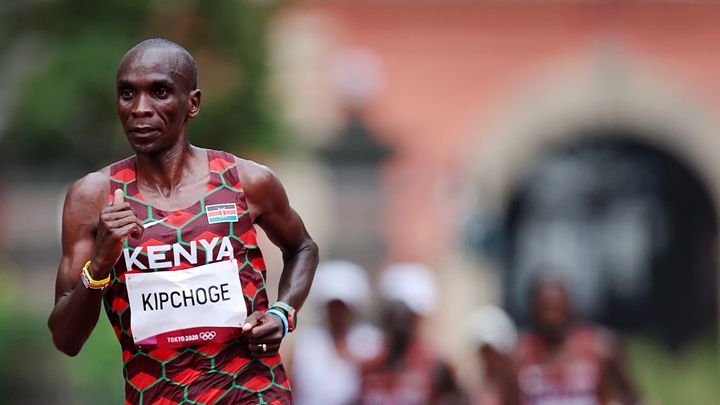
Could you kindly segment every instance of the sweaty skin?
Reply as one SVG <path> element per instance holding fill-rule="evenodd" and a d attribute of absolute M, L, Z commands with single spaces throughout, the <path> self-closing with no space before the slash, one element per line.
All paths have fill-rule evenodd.
<path fill-rule="evenodd" d="M 187 138 L 187 122 L 199 113 L 201 93 L 194 85 L 191 69 L 176 49 L 151 46 L 132 49 L 122 60 L 117 73 L 117 112 L 128 140 L 136 155 L 138 188 L 145 199 L 153 206 L 166 211 L 182 209 L 196 202 L 206 190 L 210 175 L 206 151 L 191 145 Z M 62 253 L 56 281 L 55 304 L 48 321 L 55 347 L 72 357 L 79 352 L 97 323 L 102 304 L 102 291 L 86 289 L 80 280 L 80 273 L 87 260 L 91 261 L 90 273 L 95 280 L 105 279 L 120 256 L 125 238 L 141 238 L 143 231 L 142 223 L 118 190 L 109 206 L 110 166 L 77 180 L 67 193 L 62 216 Z M 270 169 L 251 161 L 235 158 L 252 220 L 282 252 L 284 264 L 277 297 L 299 310 L 307 297 L 318 259 L 318 250 L 297 213 L 291 208 L 281 183 Z M 252 355 L 256 357 L 270 357 L 278 354 L 284 327 L 278 317 L 257 311 L 250 314 L 242 327 Z M 265 353 L 259 348 L 259 344 L 267 344 Z"/>

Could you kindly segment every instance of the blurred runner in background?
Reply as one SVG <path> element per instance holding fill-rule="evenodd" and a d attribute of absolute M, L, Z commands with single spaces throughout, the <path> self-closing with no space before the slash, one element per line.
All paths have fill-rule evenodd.
<path fill-rule="evenodd" d="M 345 261 L 330 261 L 319 264 L 308 302 L 317 305 L 324 326 L 307 326 L 297 335 L 292 364 L 292 378 L 296 405 L 348 405 L 353 403 L 359 395 L 362 364 L 378 356 L 382 348 L 382 333 L 377 327 L 359 321 L 360 315 L 369 309 L 371 298 L 370 286 L 366 270 L 355 264 Z"/>
<path fill-rule="evenodd" d="M 555 405 L 572 404 L 595 405 L 618 403 L 625 405 L 638 404 L 638 397 L 630 379 L 616 336 L 608 330 L 576 320 L 573 313 L 569 295 L 563 283 L 558 279 L 542 276 L 532 285 L 530 299 L 533 331 L 520 339 L 517 355 L 522 403 L 528 405 Z"/>
<path fill-rule="evenodd" d="M 466 396 L 457 385 L 451 368 L 420 340 L 419 325 L 422 318 L 430 314 L 435 308 L 437 297 L 436 281 L 432 270 L 420 264 L 412 263 L 400 263 L 389 266 L 380 276 L 380 291 L 386 302 L 382 314 L 382 325 L 385 335 L 385 352 L 375 365 L 364 375 L 360 403 L 366 405 L 461 405 L 470 404 Z"/>

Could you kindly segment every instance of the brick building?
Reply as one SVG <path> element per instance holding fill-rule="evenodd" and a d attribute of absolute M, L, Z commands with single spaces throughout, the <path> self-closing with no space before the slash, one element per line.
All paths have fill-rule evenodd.
<path fill-rule="evenodd" d="M 432 266 L 442 277 L 442 289 L 449 298 L 442 313 L 460 324 L 470 307 L 487 302 L 506 303 L 522 319 L 522 292 L 538 265 L 562 266 L 581 299 L 584 313 L 623 328 L 661 308 L 675 314 L 642 325 L 639 329 L 676 344 L 686 337 L 673 335 L 673 330 L 707 328 L 717 318 L 717 235 L 715 223 L 720 199 L 720 136 L 720 4 L 711 2 L 583 1 L 309 1 L 292 4 L 279 15 L 271 35 L 277 90 L 284 101 L 285 113 L 296 132 L 319 151 L 336 141 L 351 117 L 360 120 L 376 142 L 392 149 L 392 155 L 379 166 L 379 193 L 372 207 L 350 210 L 366 220 L 376 213 L 381 244 L 361 244 L 358 261 L 375 271 L 387 263 L 416 260 Z M 346 212 L 323 228 L 329 257 L 344 257 L 355 241 L 372 236 L 372 232 L 342 225 L 353 215 Z M 460 334 L 450 338 L 438 332 L 446 347 L 463 347 Z M 637 303 L 634 315 L 618 319 L 618 307 Z M 685 310 L 700 312 L 692 326 L 681 323 Z M 484 246 L 500 233 L 501 254 Z M 473 247 L 473 233 L 479 234 L 481 248 Z M 461 357 L 460 350 L 447 349 L 450 355 Z M 574 198 L 585 187 L 585 200 Z M 595 164 L 576 157 L 592 156 Z"/>

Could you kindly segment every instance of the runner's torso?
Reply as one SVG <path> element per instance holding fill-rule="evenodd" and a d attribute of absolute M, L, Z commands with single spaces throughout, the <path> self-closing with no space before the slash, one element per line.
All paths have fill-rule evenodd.
<path fill-rule="evenodd" d="M 187 208 L 170 212 L 156 209 L 144 201 L 138 190 L 134 156 L 111 165 L 110 197 L 118 187 L 123 190 L 126 198 L 143 224 L 164 220 L 146 228 L 141 239 L 127 238 L 124 251 L 113 270 L 111 283 L 104 296 L 105 310 L 121 344 L 126 384 L 126 404 L 176 404 L 181 403 L 232 404 L 248 392 L 259 392 L 272 389 L 289 392 L 289 385 L 279 357 L 264 360 L 252 359 L 244 339 L 238 338 L 219 343 L 171 348 L 141 348 L 136 346 L 130 325 L 131 313 L 125 277 L 127 271 L 160 272 L 181 270 L 231 259 L 237 260 L 238 274 L 248 315 L 254 311 L 267 309 L 268 301 L 265 289 L 265 267 L 233 156 L 224 152 L 207 150 L 211 178 L 206 192 L 198 202 Z M 274 396 L 269 391 L 266 396 Z"/>
<path fill-rule="evenodd" d="M 433 385 L 432 372 L 438 361 L 437 357 L 426 347 L 420 343 L 413 343 L 404 356 L 404 366 L 399 369 L 389 369 L 384 365 L 379 369 L 364 376 L 362 384 L 361 405 L 426 405 L 430 404 L 435 390 Z"/>
<path fill-rule="evenodd" d="M 602 332 L 588 328 L 577 328 L 571 332 L 561 352 L 553 356 L 548 356 L 545 345 L 539 335 L 532 333 L 524 336 L 519 345 L 519 380 L 523 405 L 598 405 L 606 403 L 606 395 L 604 391 L 602 349 L 604 337 Z"/>

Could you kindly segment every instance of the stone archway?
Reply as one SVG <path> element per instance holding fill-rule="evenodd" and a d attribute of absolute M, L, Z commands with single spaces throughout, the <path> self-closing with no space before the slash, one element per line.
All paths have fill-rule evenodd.
<path fill-rule="evenodd" d="M 646 333 L 675 348 L 693 340 L 717 320 L 717 278 L 716 247 L 718 234 L 715 208 L 706 186 L 687 165 L 668 152 L 636 141 L 622 132 L 605 130 L 596 133 L 594 138 L 562 146 L 543 156 L 514 191 L 506 212 L 504 225 L 506 246 L 503 257 L 504 301 L 507 309 L 518 319 L 527 319 L 527 291 L 534 278 L 548 272 L 562 277 L 570 288 L 577 313 L 584 319 L 591 319 L 624 331 Z"/>
<path fill-rule="evenodd" d="M 507 115 L 497 120 L 496 124 L 481 137 L 486 140 L 476 166 L 474 195 L 476 199 L 473 211 L 502 211 L 509 203 L 514 191 L 519 183 L 547 151 L 587 140 L 604 131 L 612 131 L 627 140 L 663 150 L 689 168 L 706 187 L 716 218 L 720 217 L 720 161 L 714 154 L 720 150 L 720 129 L 715 118 L 676 88 L 666 85 L 666 81 L 639 74 L 636 64 L 627 63 L 622 58 L 610 57 L 565 71 L 524 93 L 521 101 L 506 109 Z"/>

